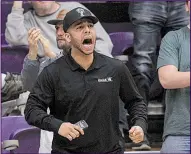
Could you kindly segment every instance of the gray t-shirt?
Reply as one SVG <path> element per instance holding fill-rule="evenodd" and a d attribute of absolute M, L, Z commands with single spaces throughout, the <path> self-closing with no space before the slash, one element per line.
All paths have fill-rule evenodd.
<path fill-rule="evenodd" d="M 169 135 L 190 135 L 190 87 L 186 88 L 176 89 L 171 89 L 166 91 L 166 96 L 165 100 L 166 106 L 165 112 L 164 129 L 163 139 Z M 187 26 L 178 30 L 169 32 L 163 39 L 162 42 L 159 54 L 157 68 L 159 68 L 166 65 L 173 65 L 178 68 L 178 71 L 183 72 L 189 72 L 190 70 L 190 30 Z"/>

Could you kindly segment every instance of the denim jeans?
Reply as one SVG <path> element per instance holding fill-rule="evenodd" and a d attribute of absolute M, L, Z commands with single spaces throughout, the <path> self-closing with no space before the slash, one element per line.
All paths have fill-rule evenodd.
<path fill-rule="evenodd" d="M 160 45 L 161 31 L 164 27 L 167 31 L 179 29 L 189 24 L 189 15 L 186 11 L 185 6 L 185 2 L 181 2 L 157 1 L 158 2 L 150 1 L 145 1 L 143 2 L 131 2 L 129 6 L 129 13 L 131 21 L 133 25 L 134 31 L 134 53 L 129 59 L 133 69 L 132 74 L 136 83 L 141 94 L 144 98 L 147 104 L 149 99 L 149 93 L 152 82 L 152 74 L 155 69 L 155 65 L 156 61 L 152 62 L 153 56 L 156 56 L 157 45 Z"/>
<path fill-rule="evenodd" d="M 165 141 L 164 141 L 160 152 L 163 153 L 190 153 L 190 136 L 170 136 L 166 137 Z"/>

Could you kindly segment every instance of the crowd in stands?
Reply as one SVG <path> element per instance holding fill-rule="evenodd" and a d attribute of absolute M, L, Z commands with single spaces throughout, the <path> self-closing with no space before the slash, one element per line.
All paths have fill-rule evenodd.
<path fill-rule="evenodd" d="M 132 149 L 137 150 L 152 150 L 152 145 L 147 132 L 149 126 L 148 119 L 148 106 L 153 100 L 164 105 L 164 124 L 161 149 L 160 153 L 190 153 L 190 1 L 164 1 L 156 2 L 152 1 L 134 2 L 129 2 L 129 15 L 133 30 L 133 42 L 131 47 L 123 50 L 122 56 L 128 57 L 128 61 L 115 55 L 114 50 L 115 46 L 114 42 L 95 15 L 87 8 L 79 2 L 33 1 L 27 3 L 32 7 L 25 11 L 23 1 L 14 1 L 12 9 L 7 18 L 4 36 L 7 44 L 12 48 L 20 46 L 26 46 L 27 52 L 23 58 L 22 69 L 19 73 L 12 72 L 2 73 L 1 96 L 1 104 L 5 106 L 2 110 L 2 116 L 24 116 L 29 124 L 33 125 L 41 129 L 39 153 L 49 153 L 76 152 L 76 150 L 82 152 L 114 152 L 123 153 L 129 142 Z M 73 124 L 77 122 L 77 118 L 85 118 L 88 122 L 89 130 L 86 137 L 86 131 Z M 101 139 L 97 141 L 91 140 L 91 133 Z M 14 100 L 18 100 L 16 104 L 8 106 Z M 118 123 L 119 129 L 116 129 L 116 120 Z M 99 129 L 99 133 L 96 129 L 95 123 Z M 115 142 L 119 141 L 119 148 Z M 88 143 L 84 143 L 84 137 Z M 65 145 L 58 143 L 62 141 Z M 95 121 L 90 122 L 95 117 Z M 95 77 L 98 81 L 95 83 Z M 96 123 L 99 118 L 100 121 Z"/>

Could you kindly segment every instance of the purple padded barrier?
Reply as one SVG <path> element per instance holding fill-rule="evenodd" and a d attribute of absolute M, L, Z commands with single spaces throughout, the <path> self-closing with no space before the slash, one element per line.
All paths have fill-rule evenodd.
<path fill-rule="evenodd" d="M 133 39 L 134 37 L 133 32 L 116 32 L 114 33 L 110 33 L 109 35 L 114 46 L 112 51 L 112 55 L 115 56 L 123 55 L 123 52 L 126 50 L 124 49 L 128 49 L 128 48 L 133 46 Z"/>
<path fill-rule="evenodd" d="M 1 73 L 11 72 L 16 73 L 21 73 L 22 67 L 23 69 L 23 64 L 24 58 L 28 52 L 28 47 L 26 46 L 16 46 L 2 45 L 1 50 Z"/>
<path fill-rule="evenodd" d="M 37 154 L 39 150 L 40 144 L 40 129 L 39 129 L 35 127 L 31 127 L 31 128 L 20 129 L 16 131 L 12 134 L 11 135 L 9 139 L 12 140 L 18 140 L 19 142 L 19 147 L 16 149 L 10 152 L 14 154 L 28 153 Z"/>

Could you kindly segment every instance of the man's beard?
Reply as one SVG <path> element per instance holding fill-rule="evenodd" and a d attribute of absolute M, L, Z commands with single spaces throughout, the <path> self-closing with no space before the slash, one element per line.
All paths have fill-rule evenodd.
<path fill-rule="evenodd" d="M 70 51 L 71 47 L 70 45 L 66 44 L 59 45 L 57 42 L 57 47 L 62 50 L 63 50 L 63 53 L 68 53 Z"/>
<path fill-rule="evenodd" d="M 63 54 L 66 53 L 66 54 L 69 53 L 69 52 L 71 48 L 70 46 L 63 46 L 62 50 L 63 48 Z"/>
<path fill-rule="evenodd" d="M 92 54 L 94 51 L 94 50 L 91 52 L 87 53 L 84 51 L 83 50 L 81 46 L 83 44 L 78 43 L 74 43 L 76 44 L 73 44 L 73 47 L 76 49 L 82 54 L 87 56 Z M 95 49 L 95 46 L 94 47 Z"/>

